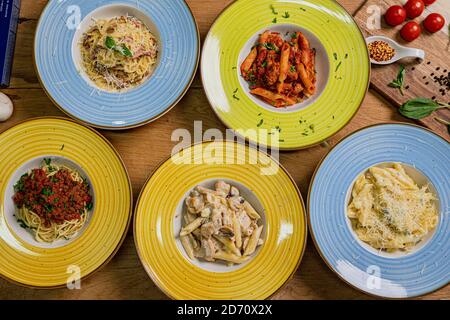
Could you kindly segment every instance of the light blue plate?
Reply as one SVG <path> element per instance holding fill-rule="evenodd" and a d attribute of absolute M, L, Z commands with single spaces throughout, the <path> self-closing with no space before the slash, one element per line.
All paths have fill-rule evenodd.
<path fill-rule="evenodd" d="M 325 158 L 317 169 L 311 185 L 308 202 L 310 230 L 316 246 L 325 262 L 342 279 L 356 288 L 373 295 L 392 298 L 403 298 L 423 295 L 445 286 L 450 280 L 450 222 L 449 218 L 450 206 L 450 144 L 442 138 L 427 130 L 416 126 L 404 124 L 384 124 L 367 128 L 352 134 L 337 145 Z M 356 239 L 346 217 L 347 193 L 358 175 L 370 167 L 383 162 L 400 162 L 414 167 L 425 175 L 436 189 L 440 202 L 440 219 L 435 233 L 427 243 L 415 252 L 397 257 L 391 257 L 370 251 Z"/>
<path fill-rule="evenodd" d="M 84 123 L 95 127 L 109 129 L 125 129 L 139 126 L 157 119 L 171 109 L 184 95 L 192 82 L 198 65 L 200 47 L 198 29 L 194 18 L 187 4 L 181 0 L 51 0 L 45 8 L 38 23 L 35 39 L 35 61 L 38 75 L 44 88 L 55 104 L 70 116 Z M 152 76 L 140 86 L 123 93 L 113 93 L 97 90 L 81 77 L 72 57 L 72 45 L 76 31 L 73 27 L 75 21 L 81 16 L 81 21 L 93 11 L 107 5 L 119 5 L 132 7 L 140 12 L 152 22 L 157 30 L 160 41 L 159 63 Z"/>

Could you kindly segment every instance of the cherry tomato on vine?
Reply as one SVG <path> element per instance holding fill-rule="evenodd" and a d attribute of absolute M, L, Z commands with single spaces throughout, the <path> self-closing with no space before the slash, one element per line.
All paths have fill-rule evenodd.
<path fill-rule="evenodd" d="M 386 23 L 390 25 L 391 26 L 396 26 L 403 23 L 406 19 L 406 10 L 402 7 L 398 5 L 393 5 L 395 6 L 392 6 L 386 11 L 385 16 Z"/>
<path fill-rule="evenodd" d="M 413 21 L 410 21 L 403 26 L 400 32 L 401 35 L 403 39 L 410 42 L 416 39 L 420 36 L 422 30 L 419 24 Z"/>
<path fill-rule="evenodd" d="M 423 0 L 408 0 L 404 7 L 406 11 L 408 18 L 413 19 L 419 16 L 423 13 L 425 5 L 424 4 Z"/>
<path fill-rule="evenodd" d="M 432 4 L 437 0 L 423 0 L 423 1 L 426 7 L 427 6 Z"/>
<path fill-rule="evenodd" d="M 423 23 L 424 26 L 429 32 L 434 33 L 442 29 L 442 28 L 445 24 L 445 20 L 443 16 L 437 13 L 430 13 L 426 18 Z"/>

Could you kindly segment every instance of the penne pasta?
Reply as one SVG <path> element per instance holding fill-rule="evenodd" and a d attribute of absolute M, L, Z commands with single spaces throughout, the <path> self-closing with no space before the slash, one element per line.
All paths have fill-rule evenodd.
<path fill-rule="evenodd" d="M 228 251 L 238 256 L 241 256 L 241 253 L 237 247 L 236 248 L 235 242 L 229 239 L 222 236 L 216 235 L 213 237 L 223 244 Z"/>
<path fill-rule="evenodd" d="M 297 65 L 297 69 L 299 74 L 299 76 L 303 83 L 305 88 L 305 91 L 309 94 L 313 94 L 315 87 L 310 78 L 305 67 L 302 63 L 301 63 Z"/>
<path fill-rule="evenodd" d="M 259 220 L 261 219 L 261 216 L 260 216 L 249 202 L 245 201 L 244 204 L 244 208 L 246 212 L 252 219 Z"/>
<path fill-rule="evenodd" d="M 268 30 L 259 35 L 258 42 L 241 65 L 241 74 L 250 84 L 250 92 L 269 104 L 276 108 L 286 107 L 297 104 L 315 93 L 317 79 L 315 71 L 315 50 L 311 49 L 309 41 L 302 32 L 297 32 L 291 35 L 289 40 L 284 40 L 278 32 L 272 32 Z"/>
<path fill-rule="evenodd" d="M 250 237 L 249 240 L 248 244 L 244 252 L 244 256 L 247 256 L 253 254 L 255 251 L 263 229 L 263 228 L 262 224 L 261 226 L 257 227 Z"/>
<path fill-rule="evenodd" d="M 197 218 L 197 219 L 193 221 L 189 224 L 182 228 L 180 235 L 181 236 L 185 236 L 193 232 L 193 231 L 201 226 L 203 222 L 203 218 Z"/>
<path fill-rule="evenodd" d="M 242 247 L 242 240 L 241 227 L 239 222 L 236 216 L 236 214 L 234 211 L 232 219 L 234 235 L 237 249 L 241 249 Z"/>
<path fill-rule="evenodd" d="M 289 60 L 290 52 L 290 48 L 289 44 L 285 43 L 284 44 L 281 50 L 280 63 L 280 70 L 279 81 L 282 85 L 287 78 L 287 74 L 290 67 Z"/>
<path fill-rule="evenodd" d="M 215 253 L 214 258 L 217 259 L 221 260 L 238 264 L 241 264 L 247 261 L 251 257 L 245 256 L 238 256 L 234 254 L 223 251 L 219 251 Z"/>
<path fill-rule="evenodd" d="M 242 258 L 243 253 L 247 250 L 248 244 L 261 243 L 260 235 L 256 234 L 258 230 L 257 224 L 261 217 L 247 200 L 243 198 L 239 189 L 219 180 L 215 185 L 214 190 L 199 186 L 195 187 L 186 199 L 185 203 L 187 207 L 183 215 L 184 223 L 179 235 L 182 246 L 190 259 L 199 258 L 213 263 L 218 259 L 226 262 L 230 265 L 246 261 L 248 257 Z"/>
<path fill-rule="evenodd" d="M 190 240 L 188 236 L 180 236 L 180 239 L 183 246 L 186 252 L 186 253 L 191 260 L 195 259 L 194 250 L 194 249 Z"/>
<path fill-rule="evenodd" d="M 244 76 L 246 76 L 251 68 L 257 56 L 257 49 L 255 46 L 251 51 L 250 53 L 244 61 L 241 66 L 241 74 Z"/>

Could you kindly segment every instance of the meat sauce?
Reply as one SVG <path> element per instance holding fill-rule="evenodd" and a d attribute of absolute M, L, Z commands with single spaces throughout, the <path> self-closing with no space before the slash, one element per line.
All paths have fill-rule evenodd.
<path fill-rule="evenodd" d="M 89 185 L 85 182 L 79 182 L 74 180 L 68 170 L 62 169 L 49 178 L 46 171 L 42 169 L 33 169 L 30 174 L 26 174 L 22 176 L 15 186 L 15 192 L 13 200 L 18 208 L 24 207 L 33 212 L 43 219 L 46 226 L 48 226 L 53 222 L 58 224 L 72 220 L 79 219 L 86 208 L 88 209 L 92 208 L 92 198 L 89 193 Z"/>

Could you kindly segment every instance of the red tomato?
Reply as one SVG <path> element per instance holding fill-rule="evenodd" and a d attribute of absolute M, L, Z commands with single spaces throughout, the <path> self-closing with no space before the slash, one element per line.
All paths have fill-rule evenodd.
<path fill-rule="evenodd" d="M 442 28 L 445 24 L 445 20 L 443 16 L 437 13 L 431 13 L 431 14 L 427 16 L 423 23 L 424 26 L 429 32 L 434 33 L 442 29 Z"/>
<path fill-rule="evenodd" d="M 422 30 L 419 24 L 413 21 L 410 21 L 403 26 L 400 32 L 401 35 L 403 39 L 410 42 L 416 39 L 420 36 Z"/>
<path fill-rule="evenodd" d="M 424 4 L 423 0 L 408 0 L 404 7 L 406 11 L 408 18 L 413 19 L 419 16 L 423 13 L 425 5 Z"/>
<path fill-rule="evenodd" d="M 436 1 L 437 0 L 423 0 L 423 1 L 426 6 L 430 5 Z"/>
<path fill-rule="evenodd" d="M 402 7 L 398 5 L 394 5 L 396 6 L 391 6 L 386 12 L 385 17 L 386 23 L 392 26 L 396 26 L 403 23 L 406 19 L 406 10 Z"/>

